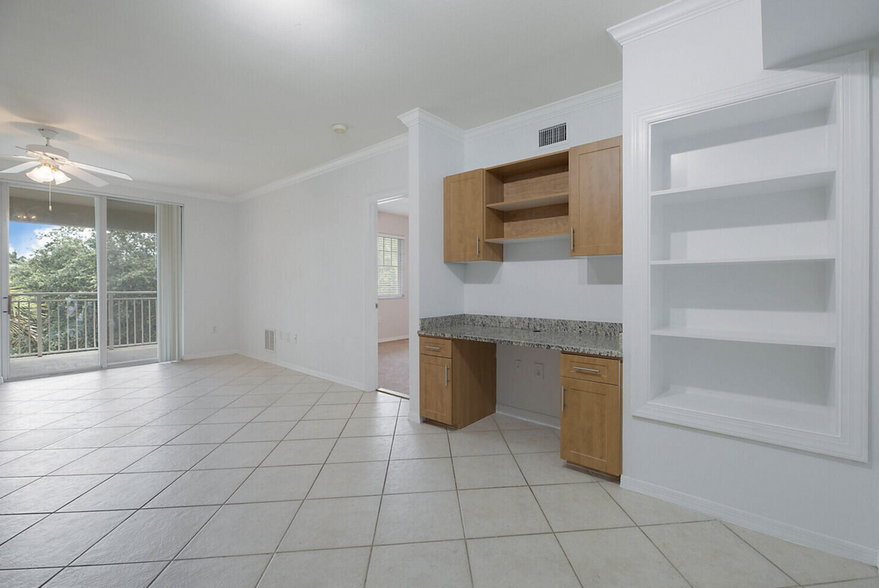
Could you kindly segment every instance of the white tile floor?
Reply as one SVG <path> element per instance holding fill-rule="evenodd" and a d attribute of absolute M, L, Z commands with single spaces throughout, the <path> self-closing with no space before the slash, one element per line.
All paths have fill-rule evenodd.
<path fill-rule="evenodd" d="M 189 588 L 372 587 L 609 586 L 778 588 L 792 586 L 879 588 L 876 568 L 807 549 L 714 520 L 638 494 L 564 466 L 558 455 L 558 432 L 497 414 L 459 432 L 407 421 L 408 403 L 392 396 L 364 393 L 247 358 L 235 356 L 166 365 L 152 365 L 0 385 L 0 585 L 4 587 L 185 587 Z"/>

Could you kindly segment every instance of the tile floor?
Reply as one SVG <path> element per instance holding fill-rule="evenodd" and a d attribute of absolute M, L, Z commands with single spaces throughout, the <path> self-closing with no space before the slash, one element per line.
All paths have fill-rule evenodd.
<path fill-rule="evenodd" d="M 820 585 L 841 588 L 878 588 L 877 568 L 796 546 L 620 489 L 618 485 L 562 466 L 556 431 L 496 414 L 460 432 L 407 421 L 408 403 L 395 397 L 359 391 L 239 356 L 140 367 L 11 383 L 0 386 L 0 587 L 147 587 L 228 588 L 333 587 L 628 587 L 779 587 Z"/>

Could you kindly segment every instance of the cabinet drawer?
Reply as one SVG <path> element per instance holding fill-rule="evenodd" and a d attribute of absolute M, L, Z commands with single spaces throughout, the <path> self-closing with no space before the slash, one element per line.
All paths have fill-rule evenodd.
<path fill-rule="evenodd" d="M 619 372 L 620 362 L 616 359 L 561 353 L 561 377 L 592 381 L 613 385 L 619 385 Z"/>
<path fill-rule="evenodd" d="M 443 339 L 431 337 L 420 337 L 420 354 L 435 356 L 440 357 L 451 358 L 452 341 L 448 339 Z"/>

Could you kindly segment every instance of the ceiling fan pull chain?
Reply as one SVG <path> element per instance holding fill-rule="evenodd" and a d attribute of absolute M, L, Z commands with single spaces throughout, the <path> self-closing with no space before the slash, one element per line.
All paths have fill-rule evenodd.
<path fill-rule="evenodd" d="M 49 194 L 48 209 L 51 213 L 52 209 L 52 204 L 51 200 L 52 192 L 52 183 L 50 180 L 49 185 Z"/>

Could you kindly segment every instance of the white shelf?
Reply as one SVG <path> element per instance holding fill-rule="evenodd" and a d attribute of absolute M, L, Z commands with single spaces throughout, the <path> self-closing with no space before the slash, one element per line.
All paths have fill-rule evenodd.
<path fill-rule="evenodd" d="M 656 204 L 672 204 L 750 196 L 757 196 L 778 193 L 822 189 L 829 190 L 833 185 L 836 172 L 832 169 L 821 169 L 798 174 L 767 178 L 731 183 L 654 191 L 650 194 Z"/>
<path fill-rule="evenodd" d="M 694 328 L 688 327 L 664 327 L 651 330 L 650 334 L 654 336 L 693 339 L 699 339 L 780 345 L 787 345 L 813 347 L 835 348 L 836 344 L 835 338 L 831 336 L 809 336 L 786 333 L 776 333 Z"/>
<path fill-rule="evenodd" d="M 830 261 L 835 261 L 835 256 L 830 254 L 815 255 L 787 256 L 740 258 L 716 259 L 685 259 L 655 260 L 650 262 L 651 266 L 688 266 L 738 264 L 765 264 L 799 262 Z"/>

